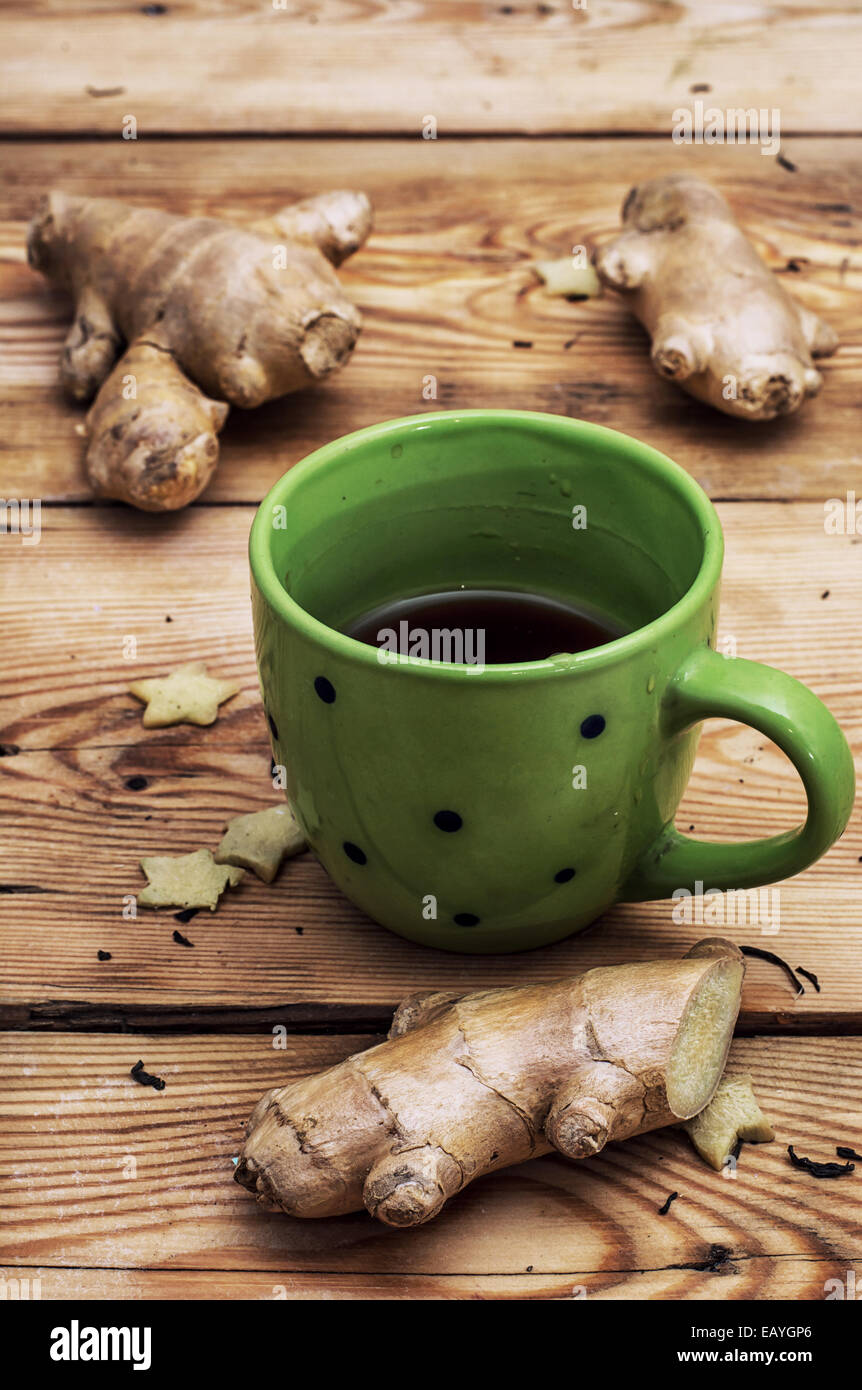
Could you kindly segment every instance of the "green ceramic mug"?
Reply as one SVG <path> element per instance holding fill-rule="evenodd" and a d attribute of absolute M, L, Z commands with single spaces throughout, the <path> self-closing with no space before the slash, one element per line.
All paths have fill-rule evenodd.
<path fill-rule="evenodd" d="M 524 412 L 479 410 L 426 414 L 366 428 L 319 449 L 280 479 L 258 509 L 250 539 L 257 660 L 275 759 L 287 769 L 287 794 L 312 848 L 342 892 L 379 923 L 417 942 L 458 952 L 515 951 L 553 942 L 587 925 L 613 903 L 669 897 L 676 888 L 748 888 L 794 875 L 822 855 L 842 832 L 852 807 L 854 779 L 850 750 L 832 715 L 809 690 L 785 673 L 714 651 L 723 545 L 718 517 L 706 495 L 686 472 L 649 446 L 616 432 L 569 418 Z M 377 650 L 342 633 L 357 616 L 395 599 L 461 585 L 529 590 L 602 612 L 628 634 L 590 651 L 528 663 L 475 667 L 422 660 L 384 665 Z M 808 795 L 806 824 L 778 836 L 739 844 L 693 840 L 674 830 L 673 819 L 693 765 L 700 722 L 714 715 L 740 720 L 775 741 L 796 765 Z"/>

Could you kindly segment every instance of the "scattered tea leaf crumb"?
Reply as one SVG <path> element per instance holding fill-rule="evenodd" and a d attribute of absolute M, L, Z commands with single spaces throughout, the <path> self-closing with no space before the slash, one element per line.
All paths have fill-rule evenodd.
<path fill-rule="evenodd" d="M 137 897 L 138 906 L 155 907 L 209 908 L 210 912 L 216 909 L 221 895 L 228 885 L 235 886 L 245 877 L 242 869 L 216 863 L 210 849 L 202 849 L 185 855 L 175 856 L 150 856 L 141 860 L 141 867 L 149 882 Z"/>
<path fill-rule="evenodd" d="M 194 907 L 190 907 L 179 911 L 173 914 L 174 918 L 184 924 L 186 924 L 196 916 L 201 909 Z"/>
<path fill-rule="evenodd" d="M 862 1155 L 856 1151 L 851 1147 L 845 1146 L 836 1146 L 836 1153 L 839 1158 L 855 1160 L 862 1162 Z"/>
<path fill-rule="evenodd" d="M 126 779 L 125 785 L 129 790 L 136 791 L 147 789 L 148 783 L 147 778 L 141 775 L 135 775 Z"/>
<path fill-rule="evenodd" d="M 668 1195 L 663 1205 L 658 1210 L 658 1214 L 663 1217 L 669 1213 L 671 1205 L 679 1196 L 679 1192 L 675 1191 Z"/>
<path fill-rule="evenodd" d="M 787 1151 L 791 1162 L 794 1167 L 802 1170 L 817 1178 L 834 1178 L 850 1174 L 855 1171 L 855 1165 L 852 1161 L 845 1164 L 830 1162 L 819 1162 L 803 1156 L 797 1155 L 793 1145 L 789 1145 Z"/>
<path fill-rule="evenodd" d="M 776 954 L 758 947 L 742 945 L 740 949 L 744 955 L 754 958 L 761 959 L 777 966 L 783 971 L 795 986 L 797 998 L 805 993 L 805 989 L 797 975 L 789 964 Z"/>
<path fill-rule="evenodd" d="M 183 665 L 167 675 L 134 682 L 128 687 L 131 694 L 147 704 L 143 716 L 143 726 L 150 728 L 166 727 L 180 723 L 208 726 L 215 722 L 220 704 L 236 695 L 240 688 L 238 684 L 210 677 L 204 662 L 191 662 Z"/>
<path fill-rule="evenodd" d="M 533 342 L 529 340 L 513 340 L 512 346 L 515 348 L 524 349 L 531 349 L 533 346 Z"/>
<path fill-rule="evenodd" d="M 188 939 L 178 930 L 175 929 L 172 934 L 173 940 L 178 944 L 185 947 L 193 948 L 194 944 Z"/>
<path fill-rule="evenodd" d="M 790 172 L 797 172 L 797 166 L 792 161 L 782 154 L 780 152 L 777 156 L 777 163 L 786 170 Z"/>
<path fill-rule="evenodd" d="M 102 949 L 97 950 L 97 957 L 99 961 L 107 961 L 112 959 L 112 954 L 109 952 Z"/>
<path fill-rule="evenodd" d="M 797 974 L 806 978 L 813 986 L 817 993 L 821 993 L 821 987 L 819 981 L 818 976 L 802 967 L 797 966 L 795 969 Z"/>
<path fill-rule="evenodd" d="M 130 1068 L 130 1074 L 136 1082 L 142 1085 L 149 1086 L 158 1091 L 165 1090 L 166 1083 L 163 1079 L 144 1070 L 144 1065 L 142 1060 L 140 1060 Z"/>

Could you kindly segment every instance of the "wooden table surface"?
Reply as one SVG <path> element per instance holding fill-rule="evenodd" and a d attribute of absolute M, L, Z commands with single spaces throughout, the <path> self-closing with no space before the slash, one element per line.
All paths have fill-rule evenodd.
<path fill-rule="evenodd" d="M 836 1185 L 791 1169 L 785 1145 L 827 1159 L 838 1142 L 862 1147 L 862 818 L 816 866 L 780 887 L 780 931 L 729 924 L 726 934 L 776 951 L 820 978 L 800 999 L 776 969 L 751 962 L 732 1065 L 751 1072 L 778 1141 L 745 1149 L 733 1180 L 704 1168 L 678 1131 L 652 1133 L 577 1165 L 550 1156 L 475 1184 L 425 1229 L 390 1232 L 363 1215 L 312 1224 L 267 1216 L 230 1179 L 245 1116 L 268 1085 L 331 1063 L 382 1034 L 398 998 L 415 988 L 543 980 L 597 964 L 674 953 L 705 931 L 672 923 L 670 902 L 620 907 L 584 936 L 522 957 L 464 958 L 419 949 L 377 928 L 341 897 L 309 855 L 290 864 L 272 889 L 255 882 L 182 927 L 194 949 L 175 944 L 171 912 L 123 917 L 124 902 L 143 886 L 139 857 L 214 844 L 227 817 L 272 803 L 268 743 L 254 669 L 245 545 L 255 503 L 284 470 L 321 442 L 383 418 L 440 408 L 510 405 L 583 417 L 640 436 L 682 462 L 717 502 L 728 544 L 720 634 L 735 653 L 786 668 L 822 696 L 862 753 L 862 526 L 828 533 L 823 504 L 862 490 L 862 202 L 857 63 L 862 33 L 860 6 L 749 5 L 723 15 L 708 3 L 421 0 L 136 5 L 11 2 L 0 11 L 0 495 L 42 499 L 41 542 L 3 535 L 0 737 L 0 1070 L 0 1260 L 6 1279 L 40 1279 L 42 1297 L 383 1298 L 823 1299 L 825 1280 L 862 1274 L 862 1171 Z M 56 372 L 70 307 L 25 265 L 24 228 L 42 191 L 54 186 L 242 220 L 332 185 L 364 187 L 376 205 L 375 233 L 341 273 L 366 322 L 354 360 L 324 386 L 228 421 L 217 478 L 198 504 L 158 518 L 92 500 L 82 468 L 81 412 L 61 399 Z M 529 263 L 610 234 L 630 184 L 676 168 L 696 171 L 724 190 L 764 258 L 841 336 L 821 396 L 789 420 L 750 426 L 701 408 L 651 373 L 641 331 L 613 296 L 575 305 L 544 296 Z M 716 840 L 770 834 L 797 823 L 804 795 L 786 759 L 757 732 L 721 721 L 709 723 L 677 823 Z M 199 658 L 243 687 L 212 728 L 145 730 L 127 682 Z M 781 112 L 781 158 L 748 146 L 677 146 L 669 139 L 673 113 L 697 95 L 720 108 L 755 106 Z M 134 1085 L 128 1069 L 139 1058 L 168 1081 L 162 1094 Z M 424 376 L 437 377 L 437 400 L 422 400 Z M 138 140 L 121 138 L 127 116 L 137 119 Z"/>

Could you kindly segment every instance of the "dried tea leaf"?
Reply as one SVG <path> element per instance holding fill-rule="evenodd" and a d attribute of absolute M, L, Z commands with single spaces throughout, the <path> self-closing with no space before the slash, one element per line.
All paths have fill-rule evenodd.
<path fill-rule="evenodd" d="M 852 1174 L 855 1170 L 855 1165 L 852 1161 L 841 1164 L 833 1162 L 822 1162 L 814 1160 L 807 1156 L 797 1155 L 793 1144 L 787 1146 L 787 1152 L 791 1163 L 795 1168 L 800 1169 L 819 1179 L 829 1179 Z"/>
<path fill-rule="evenodd" d="M 683 1123 L 682 1127 L 687 1131 L 699 1155 L 713 1168 L 720 1171 L 739 1140 L 747 1142 L 769 1142 L 775 1139 L 775 1133 L 764 1116 L 753 1093 L 750 1075 L 725 1076 L 720 1083 L 711 1102 L 697 1115 Z"/>
<path fill-rule="evenodd" d="M 204 662 L 193 662 L 182 665 L 169 675 L 134 682 L 129 687 L 130 693 L 147 704 L 143 717 L 143 726 L 157 728 L 183 723 L 206 726 L 215 722 L 220 704 L 238 693 L 240 687 L 235 683 L 210 677 Z"/>
<path fill-rule="evenodd" d="M 139 1084 L 149 1086 L 158 1091 L 164 1090 L 166 1086 L 164 1079 L 146 1071 L 144 1068 L 143 1060 L 140 1060 L 131 1067 L 130 1072 L 131 1077 Z"/>
<path fill-rule="evenodd" d="M 158 907 L 209 908 L 212 912 L 216 909 L 221 894 L 228 885 L 235 886 L 245 876 L 242 869 L 216 863 L 210 849 L 202 849 L 185 855 L 175 856 L 151 856 L 141 860 L 141 866 L 149 882 L 137 897 L 138 906 Z"/>
<path fill-rule="evenodd" d="M 267 884 L 272 882 L 284 858 L 296 855 L 308 846 L 289 805 L 283 803 L 265 810 L 238 816 L 229 822 L 226 832 L 215 853 L 215 861 L 220 864 L 234 864 L 249 869 Z"/>

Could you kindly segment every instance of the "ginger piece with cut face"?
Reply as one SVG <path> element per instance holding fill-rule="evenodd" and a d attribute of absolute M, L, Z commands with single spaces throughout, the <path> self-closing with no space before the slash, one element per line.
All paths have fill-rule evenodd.
<path fill-rule="evenodd" d="M 835 332 L 812 311 L 797 303 L 763 262 L 734 219 L 728 204 L 717 190 L 690 175 L 672 173 L 631 189 L 622 208 L 623 231 L 598 251 L 595 265 L 602 282 L 621 293 L 652 337 L 651 360 L 658 373 L 682 386 L 689 394 L 723 412 L 751 420 L 767 420 L 797 410 L 806 398 L 819 392 L 823 380 L 812 359 L 832 354 L 838 345 Z"/>
<path fill-rule="evenodd" d="M 29 227 L 27 249 L 30 264 L 75 298 L 75 316 L 62 355 L 62 382 L 73 401 L 94 401 L 86 420 L 88 476 L 96 492 L 153 512 L 181 508 L 204 491 L 218 460 L 218 440 L 230 405 L 251 408 L 320 381 L 349 358 L 360 331 L 360 315 L 342 289 L 334 269 L 363 243 L 371 228 L 371 206 L 362 192 L 337 191 L 304 200 L 250 226 L 126 205 L 114 199 L 78 197 L 55 191 L 46 197 Z"/>
<path fill-rule="evenodd" d="M 739 1007 L 745 959 L 731 942 L 713 939 L 699 943 L 682 959 L 594 969 L 563 982 L 458 995 L 438 991 L 407 999 L 396 1012 L 389 1040 L 321 1073 L 268 1092 L 253 1111 L 235 1177 L 255 1195 L 295 1216 L 324 1217 L 365 1208 L 385 1224 L 402 1227 L 422 1224 L 436 1216 L 447 1200 L 479 1176 L 555 1149 L 571 1159 L 589 1158 L 608 1143 L 689 1118 L 706 1106 L 721 1076 Z"/>

